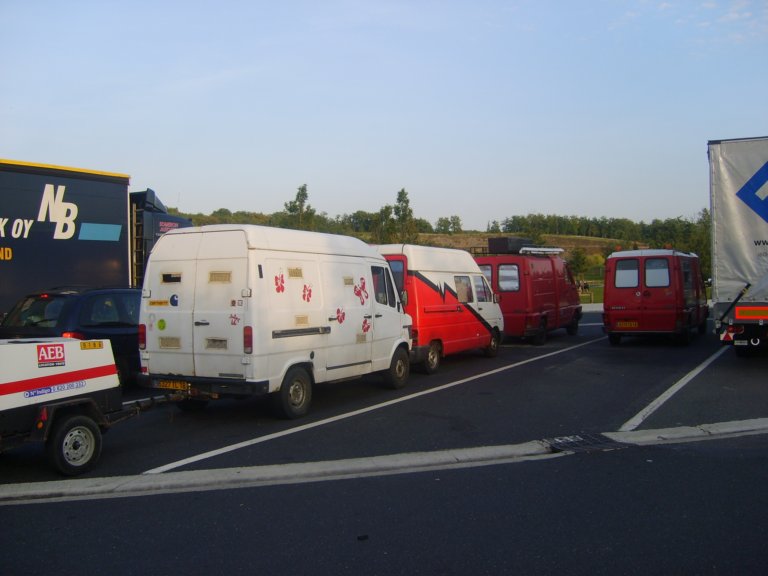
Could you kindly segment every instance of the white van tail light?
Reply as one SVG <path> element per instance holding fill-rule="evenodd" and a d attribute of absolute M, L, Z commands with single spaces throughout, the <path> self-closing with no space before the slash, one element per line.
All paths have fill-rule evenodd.
<path fill-rule="evenodd" d="M 146 350 L 146 324 L 138 324 L 138 346 L 140 350 Z"/>
<path fill-rule="evenodd" d="M 244 353 L 249 355 L 253 353 L 253 330 L 251 326 L 246 325 L 243 329 L 243 341 Z"/>

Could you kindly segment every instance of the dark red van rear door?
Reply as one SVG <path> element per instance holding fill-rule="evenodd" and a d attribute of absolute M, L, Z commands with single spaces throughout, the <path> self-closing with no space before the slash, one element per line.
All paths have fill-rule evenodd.
<path fill-rule="evenodd" d="M 651 332 L 672 332 L 676 330 L 675 322 L 678 317 L 676 296 L 678 288 L 674 285 L 676 279 L 674 274 L 678 272 L 673 265 L 671 257 L 667 256 L 644 257 L 643 266 L 643 278 L 641 330 Z"/>

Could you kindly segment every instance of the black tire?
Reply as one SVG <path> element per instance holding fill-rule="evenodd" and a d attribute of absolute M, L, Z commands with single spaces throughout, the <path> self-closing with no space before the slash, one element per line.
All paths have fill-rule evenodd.
<path fill-rule="evenodd" d="M 441 363 L 442 351 L 441 344 L 437 341 L 431 342 L 425 359 L 422 364 L 422 369 L 425 374 L 434 374 L 438 369 Z"/>
<path fill-rule="evenodd" d="M 579 326 L 579 320 L 575 317 L 566 327 L 566 331 L 568 335 L 573 336 L 577 335 L 578 334 Z"/>
<path fill-rule="evenodd" d="M 75 476 L 89 471 L 96 463 L 100 456 L 102 448 L 102 439 L 101 430 L 94 420 L 87 416 L 78 414 L 61 416 L 54 424 L 46 444 L 46 450 L 50 463 L 61 473 L 68 476 Z"/>
<path fill-rule="evenodd" d="M 531 339 L 532 344 L 538 346 L 545 344 L 547 337 L 547 330 L 546 321 L 542 320 L 540 325 L 539 330 Z"/>
<path fill-rule="evenodd" d="M 498 355 L 498 353 L 501 341 L 501 336 L 497 329 L 493 329 L 491 335 L 491 339 L 489 344 L 483 351 L 486 357 L 494 357 Z"/>
<path fill-rule="evenodd" d="M 406 385 L 409 375 L 410 370 L 409 355 L 405 348 L 401 346 L 396 349 L 391 360 L 390 368 L 383 373 L 385 384 L 392 389 L 401 389 Z"/>
<path fill-rule="evenodd" d="M 294 419 L 299 418 L 307 414 L 311 403 L 312 393 L 312 380 L 307 370 L 299 366 L 294 366 L 288 370 L 278 391 L 272 394 L 272 407 L 277 416 L 287 419 Z"/>
<path fill-rule="evenodd" d="M 609 341 L 609 343 L 613 346 L 618 346 L 620 343 L 622 338 L 621 334 L 617 334 L 613 333 L 608 335 Z"/>

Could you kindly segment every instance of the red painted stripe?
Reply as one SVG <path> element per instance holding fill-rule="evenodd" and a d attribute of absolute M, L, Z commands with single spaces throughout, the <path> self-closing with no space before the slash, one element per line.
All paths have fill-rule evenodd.
<path fill-rule="evenodd" d="M 117 373 L 116 367 L 113 363 L 107 365 L 44 376 L 35 378 L 0 384 L 0 396 L 33 390 L 40 388 L 106 376 L 112 375 Z"/>

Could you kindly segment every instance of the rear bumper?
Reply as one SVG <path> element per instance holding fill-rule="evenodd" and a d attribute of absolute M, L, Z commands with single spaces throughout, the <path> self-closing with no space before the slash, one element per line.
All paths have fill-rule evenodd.
<path fill-rule="evenodd" d="M 221 396 L 262 396 L 269 393 L 269 381 L 251 381 L 236 379 L 216 379 L 182 376 L 171 374 L 160 375 L 156 374 L 141 374 L 136 378 L 140 387 L 168 391 L 181 394 L 186 397 L 200 397 L 215 398 Z"/>

